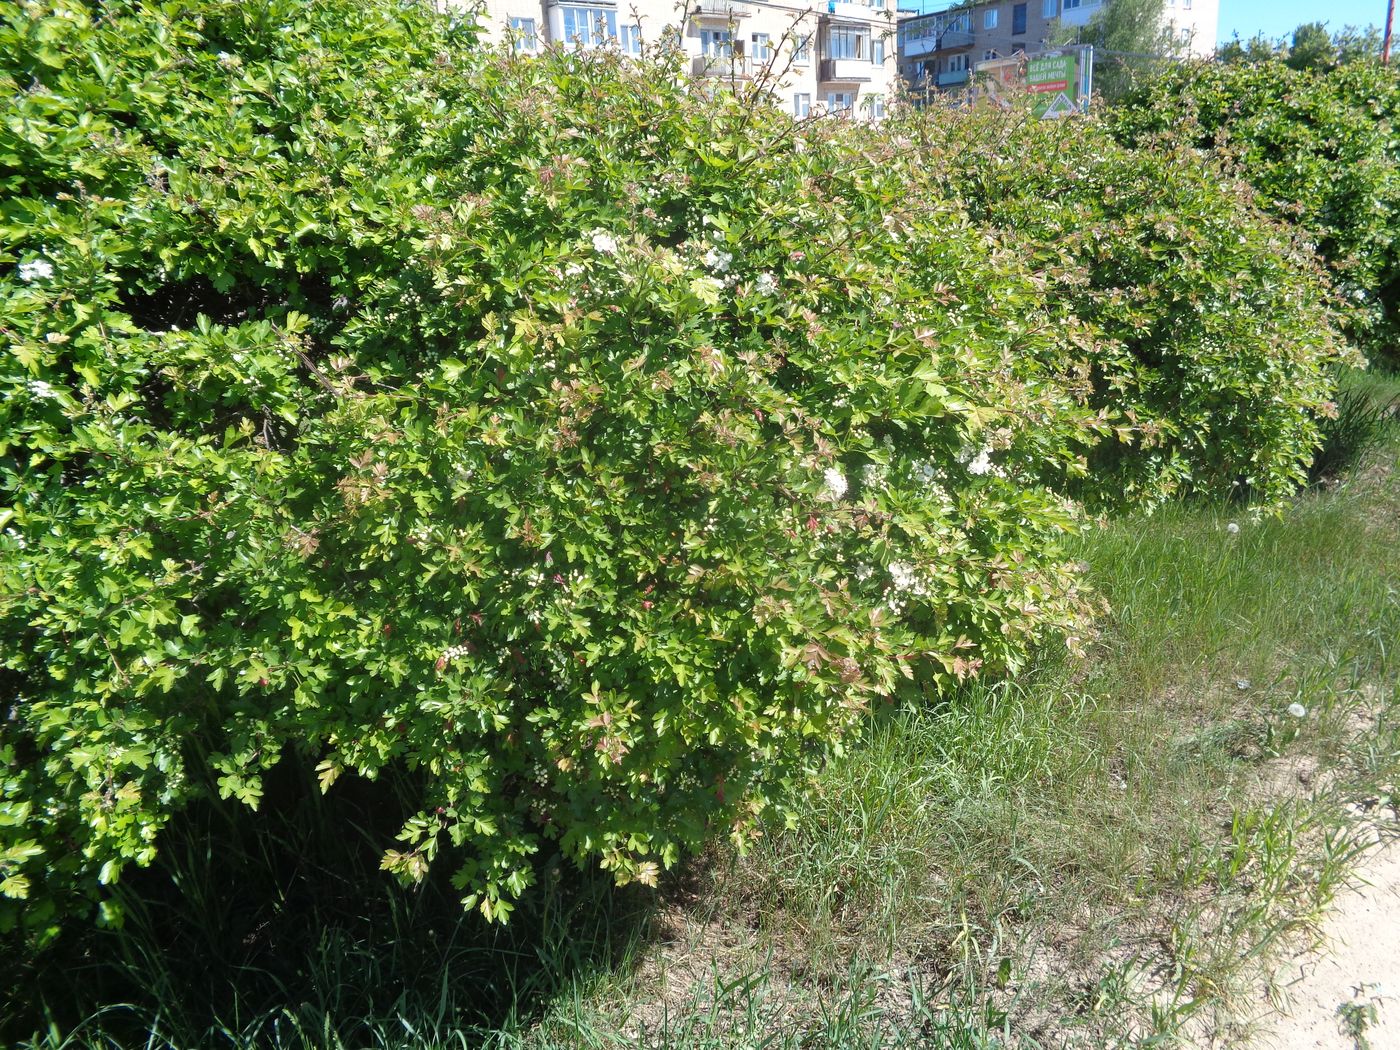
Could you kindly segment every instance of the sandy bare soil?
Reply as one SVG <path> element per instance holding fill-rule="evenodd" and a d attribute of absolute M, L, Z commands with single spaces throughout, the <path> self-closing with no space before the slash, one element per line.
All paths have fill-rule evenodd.
<path fill-rule="evenodd" d="M 1324 924 L 1324 945 L 1319 952 L 1297 957 L 1282 968 L 1276 980 L 1289 1001 L 1286 1012 L 1264 1022 L 1265 1036 L 1259 1044 L 1277 1050 L 1400 1050 L 1400 843 L 1393 842 L 1366 858 L 1349 888 L 1338 895 Z"/>

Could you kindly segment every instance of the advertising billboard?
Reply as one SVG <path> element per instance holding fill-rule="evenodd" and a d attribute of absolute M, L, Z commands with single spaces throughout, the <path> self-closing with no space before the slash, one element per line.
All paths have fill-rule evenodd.
<path fill-rule="evenodd" d="M 1093 48 L 1084 46 L 1065 48 L 1033 55 L 1019 55 L 1008 58 L 987 60 L 976 64 L 975 69 L 979 95 L 997 104 L 1010 105 L 1015 96 L 1025 93 L 1032 95 L 1032 111 L 1036 117 L 1051 119 L 1087 112 L 1092 89 Z"/>

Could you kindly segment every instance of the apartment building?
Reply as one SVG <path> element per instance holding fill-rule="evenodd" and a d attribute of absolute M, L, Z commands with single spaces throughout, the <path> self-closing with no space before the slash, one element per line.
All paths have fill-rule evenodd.
<path fill-rule="evenodd" d="M 899 75 L 895 50 L 896 0 L 822 0 L 814 4 L 772 2 L 765 0 L 593 0 L 484 0 L 483 19 L 488 39 L 509 40 L 518 52 L 533 53 L 550 43 L 577 47 L 616 46 L 627 54 L 640 54 L 645 44 L 679 39 L 694 75 L 722 82 L 750 81 L 767 71 L 778 102 L 799 117 L 826 111 L 879 119 Z"/>
<path fill-rule="evenodd" d="M 897 41 L 901 76 L 913 89 L 953 90 L 967 83 L 977 62 L 1023 53 L 1033 54 L 1048 48 L 1061 26 L 1085 25 L 1109 0 L 983 0 L 977 3 L 950 4 L 942 10 L 903 18 L 898 24 Z M 1214 52 L 1218 26 L 1219 0 L 1163 0 L 1163 18 L 1188 54 L 1204 58 Z"/>

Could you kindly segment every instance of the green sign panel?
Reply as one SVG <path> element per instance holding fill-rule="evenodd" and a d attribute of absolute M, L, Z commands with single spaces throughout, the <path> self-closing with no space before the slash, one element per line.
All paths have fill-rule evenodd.
<path fill-rule="evenodd" d="M 1078 112 L 1080 78 L 1077 53 L 1069 52 L 1029 57 L 1026 63 L 1026 88 L 1034 95 L 1033 110 L 1037 117 L 1058 117 Z"/>

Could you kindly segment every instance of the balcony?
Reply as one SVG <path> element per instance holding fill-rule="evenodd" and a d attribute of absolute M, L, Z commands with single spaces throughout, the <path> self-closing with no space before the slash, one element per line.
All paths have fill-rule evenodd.
<path fill-rule="evenodd" d="M 819 68 L 819 81 L 824 82 L 851 83 L 869 82 L 876 67 L 868 59 L 822 58 Z"/>
<path fill-rule="evenodd" d="M 690 7 L 692 17 L 730 21 L 738 21 L 750 17 L 753 12 L 751 6 L 739 0 L 694 0 Z"/>
<path fill-rule="evenodd" d="M 968 70 L 961 70 L 939 73 L 936 77 L 936 83 L 939 88 L 945 88 L 952 87 L 964 84 L 968 82 L 970 74 Z"/>
<path fill-rule="evenodd" d="M 916 59 L 921 55 L 929 55 L 940 50 L 955 50 L 972 47 L 972 34 L 955 29 L 946 29 L 941 32 L 931 32 L 922 36 L 905 36 L 900 43 L 900 54 L 907 59 Z"/>
<path fill-rule="evenodd" d="M 860 23 L 869 23 L 883 14 L 883 8 L 875 7 L 862 3 L 845 0 L 827 0 L 825 14 L 837 20 Z M 815 8 L 820 9 L 821 5 L 816 3 Z"/>
<path fill-rule="evenodd" d="M 750 59 L 740 56 L 712 55 L 693 56 L 691 70 L 693 75 L 698 77 L 717 78 L 748 79 L 752 77 L 753 64 Z"/>

